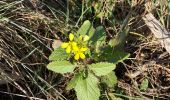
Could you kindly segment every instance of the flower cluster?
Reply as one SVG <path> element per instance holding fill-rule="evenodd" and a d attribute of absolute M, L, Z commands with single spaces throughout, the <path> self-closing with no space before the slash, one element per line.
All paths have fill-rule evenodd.
<path fill-rule="evenodd" d="M 85 51 L 87 51 L 87 49 L 88 49 L 86 45 L 83 44 L 90 39 L 89 38 L 87 35 L 83 36 L 81 36 L 77 39 L 78 38 L 75 38 L 74 34 L 70 33 L 69 36 L 69 42 L 65 42 L 61 44 L 61 47 L 66 49 L 66 53 L 73 53 L 74 55 L 74 59 L 77 60 L 81 59 L 85 59 Z"/>

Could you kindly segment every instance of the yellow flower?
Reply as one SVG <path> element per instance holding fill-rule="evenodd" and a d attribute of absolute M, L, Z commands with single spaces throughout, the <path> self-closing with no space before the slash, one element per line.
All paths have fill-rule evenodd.
<path fill-rule="evenodd" d="M 77 47 L 77 43 L 73 41 L 74 39 L 74 34 L 70 33 L 69 35 L 69 39 L 70 41 L 69 42 L 65 42 L 61 44 L 62 49 L 63 48 L 66 48 L 66 53 L 71 53 L 74 49 L 75 48 Z"/>
<path fill-rule="evenodd" d="M 74 37 L 74 34 L 70 33 L 69 36 L 69 40 L 72 41 L 73 41 Z"/>
<path fill-rule="evenodd" d="M 87 42 L 85 42 L 89 40 L 89 37 L 87 35 L 81 36 L 80 35 L 79 39 L 75 39 L 74 41 L 74 34 L 70 33 L 69 36 L 69 42 L 65 42 L 61 44 L 61 47 L 66 49 L 66 53 L 74 53 L 74 59 L 77 60 L 81 59 L 85 59 L 85 54 L 84 54 L 87 49 L 86 44 L 87 46 Z M 74 43 L 75 40 L 79 40 L 75 42 Z"/>
<path fill-rule="evenodd" d="M 76 47 L 74 50 L 75 55 L 74 58 L 75 60 L 84 59 L 85 59 L 85 55 L 84 52 L 88 49 L 84 47 L 85 48 L 81 47 L 83 48 Z"/>

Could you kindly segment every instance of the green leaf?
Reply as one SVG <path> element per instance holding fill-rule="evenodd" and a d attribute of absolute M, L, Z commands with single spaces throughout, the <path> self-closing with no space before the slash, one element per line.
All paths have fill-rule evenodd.
<path fill-rule="evenodd" d="M 117 49 L 122 50 L 122 47 L 123 49 L 125 42 L 127 34 L 128 36 L 129 29 L 125 29 L 121 32 L 114 38 L 109 41 L 109 45 L 112 47 Z"/>
<path fill-rule="evenodd" d="M 124 50 L 115 49 L 109 46 L 105 47 L 102 51 L 103 51 L 99 57 L 99 60 L 104 61 L 108 61 L 108 62 L 116 64 L 123 61 L 129 57 L 131 55 L 128 53 L 124 52 Z"/>
<path fill-rule="evenodd" d="M 149 83 L 147 78 L 145 78 L 142 82 L 140 86 L 140 90 L 143 91 L 147 91 L 145 90 L 149 87 L 148 86 Z"/>
<path fill-rule="evenodd" d="M 66 90 L 70 90 L 74 88 L 75 88 L 76 85 L 79 79 L 80 77 L 81 79 L 81 75 L 82 74 L 79 73 L 75 74 L 75 75 L 70 81 L 67 85 Z"/>
<path fill-rule="evenodd" d="M 127 59 L 130 55 L 130 54 L 123 51 L 115 51 L 109 55 L 108 56 L 108 61 L 113 63 L 117 63 L 122 62 Z"/>
<path fill-rule="evenodd" d="M 101 80 L 103 82 L 109 87 L 114 87 L 117 83 L 117 78 L 115 74 L 115 72 L 111 71 L 113 72 L 111 72 L 108 74 L 102 77 Z"/>
<path fill-rule="evenodd" d="M 50 63 L 47 65 L 47 67 L 48 69 L 57 73 L 61 73 L 62 74 L 70 72 L 74 72 L 73 71 L 75 67 L 76 66 L 72 64 L 68 61 L 54 61 Z"/>
<path fill-rule="evenodd" d="M 78 35 L 87 35 L 91 38 L 93 35 L 95 30 L 89 20 L 85 20 L 87 21 L 84 21 L 83 25 L 81 26 L 77 32 Z"/>
<path fill-rule="evenodd" d="M 83 72 L 80 78 L 79 76 L 79 80 L 77 82 L 77 86 L 76 84 L 75 89 L 77 96 L 78 100 L 99 100 L 100 92 L 98 85 L 98 80 L 93 74 L 89 73 L 88 74 L 88 75 L 85 79 L 83 76 Z"/>
<path fill-rule="evenodd" d="M 104 30 L 103 26 L 98 26 L 96 29 L 96 30 L 94 34 L 90 40 L 89 39 L 89 44 L 91 45 L 95 45 L 94 46 L 97 54 L 98 53 L 100 52 L 100 48 L 104 45 L 106 37 L 105 28 Z"/>
<path fill-rule="evenodd" d="M 112 63 L 104 62 L 100 62 L 102 63 L 91 64 L 89 68 L 96 74 L 94 75 L 101 76 L 106 75 L 111 72 L 112 72 L 112 69 L 113 71 L 116 67 L 116 65 Z"/>
<path fill-rule="evenodd" d="M 117 63 L 121 62 L 129 57 L 131 55 L 128 53 L 124 52 L 124 48 L 125 40 L 127 39 L 125 39 L 129 31 L 129 29 L 124 29 L 123 31 L 119 33 L 117 37 L 114 38 L 109 41 L 109 45 L 105 47 L 102 51 L 103 51 L 100 56 L 99 59 L 104 60 L 102 61 L 106 61 L 117 64 Z"/>
<path fill-rule="evenodd" d="M 56 48 L 51 54 L 49 57 L 49 60 L 53 61 L 57 61 L 66 60 L 68 58 L 68 54 L 64 51 L 66 50 L 62 48 Z"/>
<path fill-rule="evenodd" d="M 94 34 L 90 40 L 90 44 L 96 44 L 98 40 L 99 41 L 101 42 L 105 41 L 106 35 L 105 30 L 103 26 L 98 26 L 96 29 L 95 33 Z"/>

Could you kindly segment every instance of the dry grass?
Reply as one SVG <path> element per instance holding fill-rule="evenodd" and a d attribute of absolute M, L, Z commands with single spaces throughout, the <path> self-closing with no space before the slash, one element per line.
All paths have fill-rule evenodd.
<path fill-rule="evenodd" d="M 122 95 L 133 96 L 138 96 L 150 99 L 154 97 L 161 99 L 169 99 L 170 91 L 170 62 L 169 64 L 170 57 L 157 41 L 141 19 L 148 11 L 152 11 L 162 24 L 169 30 L 169 11 L 167 8 L 168 3 L 164 3 L 160 0 L 156 0 L 158 3 L 153 3 L 152 1 L 144 2 L 146 0 L 133 0 L 130 3 L 125 0 L 118 0 L 114 3 L 113 12 L 115 15 L 116 24 L 112 25 L 109 18 L 104 18 L 99 20 L 91 18 L 91 16 L 88 12 L 82 13 L 81 5 L 82 1 L 71 0 L 67 6 L 67 0 L 19 0 L 1 0 L 0 3 L 0 74 L 0 98 L 17 99 L 44 99 L 55 100 L 75 98 L 74 92 L 64 90 L 64 89 L 69 78 L 69 76 L 63 77 L 60 75 L 49 72 L 46 68 L 46 64 L 48 64 L 48 57 L 52 50 L 52 45 L 53 39 L 59 38 L 64 40 L 63 33 L 69 32 L 73 28 L 77 28 L 85 19 L 89 19 L 96 24 L 100 23 L 105 26 L 109 38 L 114 37 L 115 34 L 126 28 L 130 28 L 130 31 L 126 41 L 125 50 L 131 54 L 131 57 L 123 63 L 117 65 L 116 73 L 119 79 L 118 88 L 123 91 Z M 139 86 L 144 78 L 149 79 L 149 86 L 147 90 L 143 92 L 139 91 Z M 153 6 L 146 6 L 147 3 Z M 135 77 L 129 77 L 133 75 Z M 137 71 L 139 74 L 136 75 Z"/>
<path fill-rule="evenodd" d="M 48 62 L 48 56 L 52 50 L 51 45 L 56 33 L 60 30 L 56 28 L 58 26 L 54 24 L 54 19 L 47 15 L 45 15 L 45 10 L 44 12 L 40 10 L 41 11 L 32 10 L 28 4 L 32 3 L 31 2 L 29 3 L 21 1 L 13 1 L 15 2 L 7 1 L 2 1 L 2 5 L 4 5 L 5 6 L 1 8 L 1 15 L 2 17 L 0 27 L 1 30 L 0 35 L 0 44 L 1 56 L 0 60 L 1 64 L 1 75 L 2 79 L 1 84 L 4 84 L 4 79 L 5 81 L 6 79 L 8 87 L 7 85 L 8 90 L 5 91 L 9 93 L 8 97 L 9 96 L 11 95 L 11 98 L 16 97 L 20 97 L 34 98 L 38 97 L 39 98 L 44 98 L 47 94 L 49 98 L 50 97 L 53 98 L 55 97 L 51 95 L 49 91 L 54 91 L 58 93 L 56 98 L 64 98 L 54 87 L 48 83 L 53 82 L 53 77 L 58 75 L 53 75 L 48 72 L 45 67 Z M 54 79 L 59 81 L 59 82 L 54 84 L 59 84 L 60 81 L 62 79 L 61 76 L 57 76 L 59 77 Z M 6 94 L 8 94 L 3 91 L 2 91 L 1 95 Z M 10 94 L 10 93 L 14 93 L 16 95 Z M 48 78 L 51 77 L 50 79 Z M 21 94 L 23 95 L 18 95 Z"/>

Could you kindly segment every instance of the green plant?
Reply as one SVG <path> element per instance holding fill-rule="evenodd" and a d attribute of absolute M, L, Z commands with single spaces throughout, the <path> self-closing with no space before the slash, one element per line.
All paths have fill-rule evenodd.
<path fill-rule="evenodd" d="M 122 61 L 128 57 L 129 57 L 129 54 L 124 52 L 123 50 L 117 47 L 118 46 L 119 46 L 121 42 L 120 43 L 122 36 L 120 39 L 120 36 L 116 38 L 110 40 L 109 43 L 106 43 L 106 34 L 105 30 L 102 26 L 98 26 L 95 30 L 90 22 L 87 19 L 79 29 L 75 35 L 72 33 L 69 34 L 69 41 L 67 42 L 63 42 L 60 47 L 55 49 L 52 53 L 49 58 L 52 62 L 49 63 L 47 67 L 48 69 L 61 74 L 68 73 L 72 73 L 75 75 L 74 76 L 68 84 L 66 89 L 69 90 L 74 88 L 76 92 L 78 100 L 99 100 L 100 95 L 102 90 L 101 91 L 99 87 L 100 83 L 104 83 L 109 87 L 114 87 L 117 82 L 117 78 L 114 72 L 113 71 L 116 67 L 117 63 Z"/>

